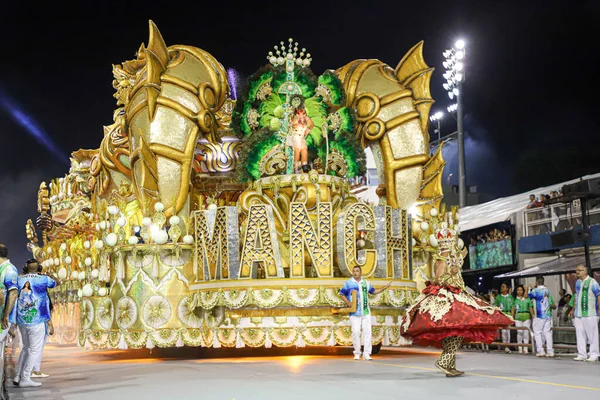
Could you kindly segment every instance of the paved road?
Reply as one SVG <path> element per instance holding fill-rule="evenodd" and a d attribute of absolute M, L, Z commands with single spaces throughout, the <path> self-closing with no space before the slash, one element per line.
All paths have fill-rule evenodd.
<path fill-rule="evenodd" d="M 571 400 L 600 399 L 600 363 L 591 364 L 573 362 L 571 357 L 544 359 L 515 354 L 463 352 L 459 356 L 459 367 L 468 373 L 463 377 L 447 378 L 431 366 L 437 355 L 435 351 L 418 349 L 384 350 L 371 362 L 353 361 L 349 349 L 321 350 L 299 349 L 295 351 L 244 349 L 237 351 L 228 350 L 168 349 L 132 351 L 109 351 L 87 352 L 71 347 L 47 346 L 42 369 L 52 377 L 42 380 L 43 387 L 31 389 L 9 388 L 11 399 L 76 400 L 126 399 L 141 400 L 167 399 L 254 400 L 288 399 L 292 400 L 383 399 L 506 400 L 533 398 Z"/>

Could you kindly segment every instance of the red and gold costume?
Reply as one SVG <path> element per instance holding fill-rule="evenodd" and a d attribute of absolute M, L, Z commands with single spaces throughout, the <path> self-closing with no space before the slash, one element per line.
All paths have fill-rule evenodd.
<path fill-rule="evenodd" d="M 411 339 L 413 343 L 419 345 L 440 347 L 444 350 L 435 365 L 449 376 L 457 376 L 463 374 L 456 370 L 456 352 L 462 343 L 476 342 L 489 344 L 496 338 L 498 329 L 512 324 L 512 320 L 495 307 L 467 292 L 461 274 L 462 262 L 466 252 L 458 249 L 456 232 L 444 227 L 436 233 L 439 250 L 435 266 L 435 282 L 429 282 L 415 302 L 408 310 L 401 326 L 402 335 Z"/>

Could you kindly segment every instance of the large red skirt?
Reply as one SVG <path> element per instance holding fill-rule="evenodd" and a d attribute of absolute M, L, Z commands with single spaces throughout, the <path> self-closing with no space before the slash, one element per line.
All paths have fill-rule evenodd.
<path fill-rule="evenodd" d="M 411 339 L 413 343 L 418 345 L 440 347 L 443 338 L 455 336 L 463 336 L 463 343 L 485 343 L 489 344 L 497 338 L 499 329 L 513 324 L 512 320 L 497 309 L 490 313 L 490 305 L 482 300 L 456 287 L 431 285 L 423 291 L 421 296 L 417 299 L 417 303 L 410 308 L 401 326 L 402 335 Z M 420 307 L 429 296 L 445 296 L 439 292 L 442 288 L 459 297 L 467 296 L 478 305 L 480 309 L 455 299 L 451 303 L 451 308 L 441 319 L 434 321 L 428 311 L 421 312 Z M 410 325 L 405 328 L 406 317 L 410 317 Z"/>

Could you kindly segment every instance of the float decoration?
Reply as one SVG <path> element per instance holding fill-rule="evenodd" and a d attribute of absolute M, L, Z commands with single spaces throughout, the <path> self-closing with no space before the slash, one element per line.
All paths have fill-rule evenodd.
<path fill-rule="evenodd" d="M 400 318 L 417 294 L 413 262 L 413 239 L 428 234 L 424 225 L 441 206 L 442 153 L 428 156 L 429 79 L 433 70 L 422 59 L 422 42 L 411 49 L 395 69 L 378 60 L 359 60 L 317 76 L 310 68 L 312 56 L 291 39 L 276 46 L 267 56 L 268 64 L 251 76 L 237 101 L 231 98 L 225 68 L 206 51 L 188 45 L 167 46 L 157 27 L 150 21 L 150 40 L 139 48 L 135 59 L 113 66 L 116 109 L 98 149 L 73 152 L 69 174 L 40 187 L 37 226 L 42 232 L 41 244 L 31 221 L 26 225 L 31 250 L 44 266 L 68 282 L 51 293 L 58 310 L 60 342 L 77 341 L 84 348 L 140 348 L 194 346 L 214 347 L 338 345 L 351 344 L 351 330 L 338 292 L 356 264 L 376 286 L 393 280 L 391 288 L 372 298 L 374 343 L 405 345 L 399 333 Z M 380 205 L 368 205 L 350 192 L 349 178 L 365 175 L 364 147 L 373 150 L 380 179 Z M 438 250 L 419 241 L 414 249 L 417 260 Z M 415 271 L 427 273 L 427 259 Z"/>

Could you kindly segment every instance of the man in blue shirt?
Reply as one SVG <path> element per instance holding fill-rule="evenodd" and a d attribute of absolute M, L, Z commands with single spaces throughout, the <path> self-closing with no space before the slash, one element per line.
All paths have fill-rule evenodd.
<path fill-rule="evenodd" d="M 3 348 L 7 334 L 11 325 L 16 323 L 16 312 L 15 305 L 17 294 L 17 285 L 18 273 L 16 267 L 12 264 L 8 258 L 8 248 L 4 245 L 0 243 L 0 287 L 4 292 L 5 296 L 2 297 L 3 306 L 0 312 L 2 316 L 0 331 L 0 341 Z"/>
<path fill-rule="evenodd" d="M 537 349 L 536 354 L 537 357 L 554 357 L 552 330 L 553 323 L 552 318 L 552 309 L 556 308 L 554 301 L 549 292 L 548 288 L 544 286 L 544 277 L 539 275 L 536 279 L 536 289 L 531 284 L 528 296 L 534 302 L 534 317 L 532 326 Z M 544 352 L 543 344 L 545 340 L 546 344 L 546 352 Z"/>
<path fill-rule="evenodd" d="M 382 288 L 375 290 L 371 284 L 366 280 L 362 278 L 362 270 L 360 266 L 353 267 L 353 277 L 345 282 L 340 292 L 342 297 L 349 307 L 351 307 L 352 295 L 353 290 L 357 292 L 357 307 L 356 312 L 350 314 L 350 319 L 352 331 L 352 337 L 354 350 L 355 360 L 360 360 L 361 350 L 361 326 L 362 328 L 362 338 L 364 346 L 363 360 L 371 360 L 372 342 L 371 316 L 368 294 L 379 294 L 388 288 L 391 284 L 391 282 Z"/>
<path fill-rule="evenodd" d="M 50 313 L 48 299 L 48 288 L 54 288 L 57 284 L 56 280 L 44 275 L 38 274 L 39 262 L 33 258 L 26 262 L 25 269 L 26 274 L 19 276 L 18 280 L 17 321 L 22 337 L 23 345 L 13 383 L 21 387 L 37 387 L 42 383 L 32 381 L 31 376 L 34 365 L 39 358 L 43 349 L 44 340 L 46 332 L 46 324 L 50 319 Z"/>
<path fill-rule="evenodd" d="M 2 293 L 0 293 L 0 314 L 1 318 L 0 325 L 0 350 L 4 355 L 5 347 L 5 339 L 9 332 L 11 325 L 15 323 L 15 303 L 17 295 L 17 283 L 18 273 L 15 267 L 8 258 L 8 249 L 4 244 L 0 244 L 0 289 L 2 289 Z M 0 382 L 4 382 L 4 368 L 0 368 Z"/>

